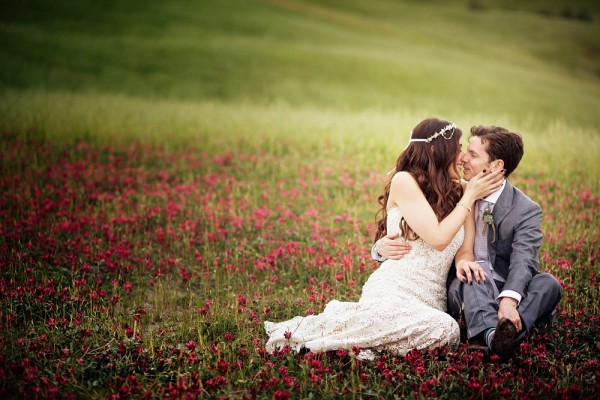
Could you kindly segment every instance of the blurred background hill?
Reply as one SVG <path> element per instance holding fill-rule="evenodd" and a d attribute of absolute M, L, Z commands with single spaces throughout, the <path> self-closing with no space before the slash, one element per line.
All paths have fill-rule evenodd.
<path fill-rule="evenodd" d="M 6 132 L 35 134 L 67 140 L 84 136 L 96 140 L 150 140 L 187 143 L 191 137 L 207 144 L 216 135 L 260 136 L 339 141 L 347 139 L 368 147 L 385 148 L 391 136 L 400 147 L 411 128 L 422 118 L 433 115 L 456 121 L 466 129 L 473 124 L 501 124 L 523 132 L 531 144 L 543 137 L 541 161 L 568 137 L 580 144 L 570 156 L 596 159 L 600 120 L 600 3 L 592 1 L 567 1 L 467 0 L 463 1 L 313 0 L 91 1 L 2 0 L 0 4 L 0 128 Z M 386 157 L 398 152 L 396 147 Z"/>

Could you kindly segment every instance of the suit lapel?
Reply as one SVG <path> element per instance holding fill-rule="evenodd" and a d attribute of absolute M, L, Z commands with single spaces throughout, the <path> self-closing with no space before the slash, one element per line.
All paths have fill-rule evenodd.
<path fill-rule="evenodd" d="M 493 208 L 492 213 L 495 225 L 498 226 L 501 222 L 511 210 L 513 206 L 514 187 L 507 181 L 505 187 Z"/>
<path fill-rule="evenodd" d="M 490 257 L 490 261 L 494 266 L 496 255 L 496 245 L 499 239 L 499 225 L 502 221 L 513 208 L 514 187 L 507 180 L 504 188 L 493 208 L 492 214 L 495 227 L 495 239 L 493 229 L 487 229 L 488 251 Z"/>

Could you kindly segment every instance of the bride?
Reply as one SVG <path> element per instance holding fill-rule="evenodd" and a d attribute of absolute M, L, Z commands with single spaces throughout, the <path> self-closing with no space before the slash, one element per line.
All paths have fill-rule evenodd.
<path fill-rule="evenodd" d="M 413 129 L 408 146 L 400 155 L 380 198 L 382 216 L 375 239 L 397 232 L 413 246 L 411 252 L 400 260 L 387 260 L 367 279 L 358 302 L 330 301 L 321 314 L 295 317 L 290 320 L 277 323 L 265 321 L 265 329 L 269 337 L 266 346 L 267 351 L 272 352 L 287 345 L 297 352 L 304 347 L 315 353 L 357 347 L 361 349 L 358 358 L 373 359 L 376 351 L 387 351 L 404 357 L 411 349 L 433 348 L 446 345 L 456 347 L 460 340 L 459 327 L 456 321 L 446 313 L 446 278 L 453 259 L 458 252 L 473 252 L 475 230 L 473 218 L 468 218 L 475 201 L 497 190 L 502 184 L 502 171 L 484 175 L 484 170 L 463 186 L 460 182 L 458 166 L 461 153 L 461 130 L 449 122 L 431 118 L 421 122 Z"/>

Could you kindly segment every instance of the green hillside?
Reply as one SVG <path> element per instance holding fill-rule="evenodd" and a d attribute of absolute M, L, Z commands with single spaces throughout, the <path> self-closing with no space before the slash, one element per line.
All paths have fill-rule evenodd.
<path fill-rule="evenodd" d="M 135 139 L 188 143 L 190 137 L 204 140 L 216 134 L 249 137 L 323 138 L 348 138 L 360 145 L 380 147 L 391 137 L 400 146 L 413 124 L 426 116 L 437 115 L 456 121 L 466 128 L 474 124 L 503 124 L 522 132 L 529 142 L 544 150 L 525 164 L 548 159 L 567 135 L 576 147 L 565 155 L 595 160 L 600 122 L 600 15 L 595 2 L 557 2 L 479 1 L 442 1 L 340 0 L 318 1 L 280 0 L 126 1 L 0 1 L 0 125 L 4 131 L 29 132 L 67 139 L 77 137 Z M 383 158 L 397 154 L 396 147 Z"/>

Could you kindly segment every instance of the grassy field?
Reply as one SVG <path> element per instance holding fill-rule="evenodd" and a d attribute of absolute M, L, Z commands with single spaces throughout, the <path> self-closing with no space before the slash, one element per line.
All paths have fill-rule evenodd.
<path fill-rule="evenodd" d="M 215 1 L 17 1 L 0 1 L 0 354 L 0 397 L 62 398 L 218 397 L 239 398 L 443 397 L 448 398 L 592 398 L 600 392 L 600 301 L 598 256 L 600 189 L 600 6 L 590 1 L 455 1 Z M 376 201 L 384 179 L 416 123 L 431 115 L 455 121 L 466 133 L 471 125 L 503 125 L 524 135 L 526 154 L 512 181 L 544 208 L 544 243 L 540 253 L 541 269 L 557 275 L 566 291 L 554 326 L 536 331 L 509 365 L 467 351 L 465 343 L 457 350 L 415 351 L 403 359 L 387 355 L 375 363 L 359 362 L 349 351 L 323 355 L 265 354 L 263 322 L 321 311 L 328 299 L 357 300 L 362 285 L 376 265 L 369 256 Z"/>
<path fill-rule="evenodd" d="M 551 174 L 574 168 L 579 174 L 591 168 L 595 187 L 600 179 L 594 152 L 598 148 L 600 55 L 599 24 L 559 16 L 564 9 L 597 13 L 598 7 L 591 2 L 556 4 L 552 8 L 530 5 L 531 13 L 497 7 L 495 2 L 411 2 L 379 1 L 365 7 L 362 2 L 271 1 L 148 2 L 139 10 L 135 2 L 5 2 L 1 3 L 0 89 L 2 93 L 0 120 L 5 130 L 22 132 L 34 129 L 60 141 L 72 141 L 84 135 L 105 143 L 150 140 L 188 146 L 191 139 L 204 143 L 209 136 L 242 136 L 259 140 L 265 137 L 316 142 L 331 137 L 337 142 L 356 144 L 355 152 L 377 154 L 365 162 L 382 164 L 395 158 L 411 127 L 425 116 L 438 115 L 455 121 L 465 128 L 475 124 L 501 124 L 523 133 L 529 145 L 524 169 L 542 167 L 567 137 L 571 146 L 558 168 L 544 165 Z M 477 3 L 484 9 L 473 11 L 466 5 Z M 504 8 L 516 3 L 502 2 Z"/>

